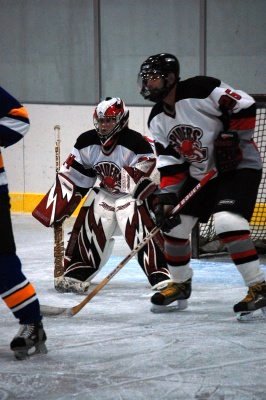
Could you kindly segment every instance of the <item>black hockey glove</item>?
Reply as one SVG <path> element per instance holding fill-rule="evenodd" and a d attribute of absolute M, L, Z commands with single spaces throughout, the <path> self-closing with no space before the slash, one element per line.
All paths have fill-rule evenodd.
<path fill-rule="evenodd" d="M 235 169 L 242 159 L 242 152 L 239 145 L 239 138 L 237 132 L 233 131 L 226 132 L 221 132 L 217 138 L 214 143 L 214 151 L 217 170 L 221 173 L 227 172 L 231 171 Z"/>
<path fill-rule="evenodd" d="M 172 229 L 181 223 L 181 220 L 179 214 L 173 215 L 175 216 L 167 217 L 167 216 L 178 202 L 178 199 L 175 193 L 163 193 L 161 194 L 156 194 L 153 203 L 153 211 L 155 216 L 156 224 L 157 226 L 161 227 L 162 231 L 167 233 Z"/>

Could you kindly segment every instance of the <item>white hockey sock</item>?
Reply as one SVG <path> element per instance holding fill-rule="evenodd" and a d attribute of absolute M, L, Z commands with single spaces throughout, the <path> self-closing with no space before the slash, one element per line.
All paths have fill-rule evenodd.
<path fill-rule="evenodd" d="M 188 264 L 181 266 L 172 266 L 168 265 L 168 268 L 170 273 L 171 279 L 175 282 L 179 283 L 184 282 L 193 277 L 193 271 L 188 262 Z"/>
<path fill-rule="evenodd" d="M 257 283 L 263 282 L 265 279 L 265 275 L 263 271 L 260 266 L 259 260 L 255 260 L 255 261 L 248 262 L 237 266 L 238 271 L 239 271 L 243 278 L 245 283 L 247 286 L 251 286 Z"/>

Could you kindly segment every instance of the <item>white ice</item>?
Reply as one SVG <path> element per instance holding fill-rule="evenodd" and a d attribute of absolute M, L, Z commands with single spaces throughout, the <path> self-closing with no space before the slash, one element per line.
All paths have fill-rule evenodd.
<path fill-rule="evenodd" d="M 150 289 L 144 274 L 134 258 L 74 317 L 43 318 L 48 337 L 47 346 L 49 351 L 47 355 L 37 355 L 25 361 L 17 361 L 9 349 L 9 343 L 18 330 L 18 324 L 3 302 L 0 303 L 1 330 L 0 335 L 0 400 L 12 399 L 65 400 L 220 400 L 266 400 L 266 321 L 238 323 L 231 307 L 246 294 L 242 279 L 228 258 L 218 259 L 209 258 L 192 261 L 194 271 L 193 290 L 188 309 L 180 313 L 154 314 L 150 312 Z M 72 294 L 58 294 L 53 287 L 53 231 L 42 226 L 30 216 L 14 215 L 13 220 L 18 253 L 23 263 L 24 273 L 35 284 L 41 304 L 70 307 L 80 302 L 85 297 Z M 122 239 L 118 236 L 113 255 L 108 263 L 94 280 L 97 285 L 129 252 Z M 266 272 L 265 256 L 263 257 L 263 267 Z"/>

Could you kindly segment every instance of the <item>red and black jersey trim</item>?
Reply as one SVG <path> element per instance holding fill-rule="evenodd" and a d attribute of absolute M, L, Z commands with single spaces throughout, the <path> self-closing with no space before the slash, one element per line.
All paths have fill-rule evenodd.
<path fill-rule="evenodd" d="M 73 159 L 71 166 L 72 168 L 76 170 L 83 175 L 89 177 L 96 177 L 96 175 L 97 175 L 93 169 L 94 168 L 85 169 L 81 164 L 74 160 Z"/>
<path fill-rule="evenodd" d="M 116 146 L 120 145 L 128 149 L 136 154 L 142 154 L 153 153 L 152 147 L 148 141 L 143 137 L 141 133 L 130 129 L 126 127 L 118 133 L 118 137 L 117 141 Z M 80 150 L 90 146 L 97 145 L 101 146 L 101 142 L 96 130 L 90 130 L 81 134 L 78 138 L 76 142 L 74 147 L 78 150 Z"/>
<path fill-rule="evenodd" d="M 171 156 L 177 159 L 180 159 L 180 154 L 176 151 L 174 149 L 171 145 L 169 145 L 165 148 L 162 144 L 156 141 L 155 142 L 155 147 L 156 153 L 159 157 L 161 155 Z"/>
<path fill-rule="evenodd" d="M 119 131 L 118 137 L 117 146 L 120 145 L 135 153 L 140 155 L 143 154 L 153 153 L 153 151 L 150 143 L 143 137 L 141 133 L 138 132 L 128 128 L 124 128 L 120 133 Z"/>
<path fill-rule="evenodd" d="M 158 169 L 162 178 L 163 177 L 176 175 L 176 174 L 185 172 L 187 171 L 189 167 L 189 163 L 185 162 L 187 163 L 171 165 L 159 168 Z"/>
<path fill-rule="evenodd" d="M 81 134 L 77 139 L 74 147 L 79 150 L 92 145 L 99 145 L 100 147 L 101 143 L 100 140 L 97 134 L 96 130 L 90 130 Z"/>
<path fill-rule="evenodd" d="M 177 84 L 176 97 L 176 102 L 182 100 L 191 98 L 202 99 L 207 98 L 212 92 L 215 88 L 221 86 L 221 81 L 216 78 L 205 76 L 196 76 L 183 81 L 182 81 Z"/>
<path fill-rule="evenodd" d="M 237 113 L 232 113 L 230 117 L 229 128 L 231 130 L 238 130 L 240 131 L 254 129 L 256 124 L 256 104 L 254 104 L 246 109 L 241 110 Z"/>
<path fill-rule="evenodd" d="M 221 84 L 221 81 L 216 78 L 205 76 L 196 76 L 183 81 L 182 81 L 177 84 L 176 93 L 176 102 L 183 100 L 192 98 L 199 99 L 203 99 L 208 97 L 217 86 L 218 88 Z M 152 109 L 148 121 L 148 127 L 150 127 L 150 124 L 153 118 L 157 115 L 164 112 L 163 102 L 158 102 L 160 103 L 155 104 Z"/>

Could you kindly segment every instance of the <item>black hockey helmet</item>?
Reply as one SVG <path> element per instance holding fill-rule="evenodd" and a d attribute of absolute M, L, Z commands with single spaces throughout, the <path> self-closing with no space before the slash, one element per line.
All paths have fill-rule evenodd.
<path fill-rule="evenodd" d="M 129 112 L 124 103 L 122 99 L 118 98 L 114 98 L 108 97 L 97 105 L 94 112 L 93 119 L 94 125 L 103 146 L 106 147 L 110 147 L 114 141 L 116 136 L 124 127 L 128 125 L 129 116 Z"/>
<path fill-rule="evenodd" d="M 138 83 L 141 89 L 140 93 L 145 99 L 157 102 L 163 99 L 180 79 L 179 75 L 180 71 L 179 61 L 174 55 L 167 53 L 161 53 L 149 57 L 142 63 L 138 77 Z M 164 82 L 162 88 L 158 89 L 148 89 L 146 84 L 148 80 L 153 79 L 157 79 L 162 78 Z M 168 78 L 170 73 L 174 74 L 175 78 L 174 82 L 169 83 Z"/>

